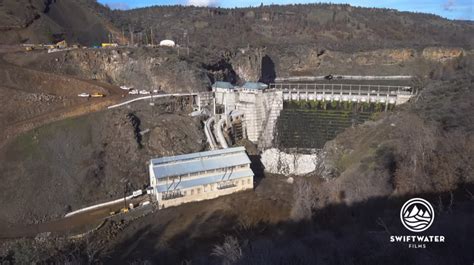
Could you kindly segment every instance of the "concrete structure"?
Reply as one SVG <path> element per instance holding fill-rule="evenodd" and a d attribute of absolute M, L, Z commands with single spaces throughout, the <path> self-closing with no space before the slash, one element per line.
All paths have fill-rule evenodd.
<path fill-rule="evenodd" d="M 233 86 L 230 82 L 216 81 L 212 86 L 212 91 L 215 92 L 233 92 L 235 89 L 234 84 Z"/>
<path fill-rule="evenodd" d="M 230 148 L 189 154 L 170 157 L 165 157 L 151 160 L 149 165 L 150 183 L 153 193 L 160 208 L 164 208 L 179 205 L 183 203 L 212 199 L 221 196 L 249 189 L 253 189 L 253 180 L 254 174 L 250 167 L 250 160 L 245 151 L 244 147 Z"/>
<path fill-rule="evenodd" d="M 244 125 L 244 135 L 251 141 L 259 144 L 259 147 L 270 146 L 273 139 L 273 130 L 280 112 L 283 108 L 283 98 L 282 93 L 278 91 L 253 90 L 243 90 L 239 95 L 239 101 L 237 104 L 237 109 L 243 113 Z"/>
<path fill-rule="evenodd" d="M 213 86 L 213 91 L 215 95 L 216 103 L 224 106 L 226 116 L 237 110 L 243 121 L 243 135 L 252 142 L 265 146 L 270 146 L 273 139 L 273 129 L 280 112 L 283 107 L 283 96 L 281 92 L 268 90 L 268 85 L 257 82 L 248 82 L 241 86 L 233 86 L 229 83 L 223 82 L 216 82 Z M 218 137 L 222 139 L 219 135 L 221 133 L 217 130 Z"/>
<path fill-rule="evenodd" d="M 393 104 L 398 105 L 407 102 L 414 94 L 411 88 L 407 86 L 370 85 L 354 84 L 327 84 L 305 83 L 279 83 L 267 85 L 262 83 L 256 83 L 250 82 L 246 83 L 242 86 L 234 86 L 226 82 L 216 82 L 213 86 L 213 90 L 215 98 L 215 104 L 220 105 L 224 105 L 224 114 L 229 115 L 232 111 L 236 110 L 242 113 L 243 123 L 243 133 L 246 138 L 253 142 L 258 144 L 259 148 L 264 149 L 271 147 L 274 135 L 275 125 L 282 109 L 284 101 L 318 101 L 364 103 L 373 103 L 384 104 L 387 110 L 389 104 Z M 375 78 L 382 80 L 397 80 L 397 78 L 405 79 L 409 77 L 400 76 L 390 77 L 362 77 L 346 76 L 345 79 L 354 79 L 371 80 Z M 222 126 L 223 122 L 220 123 L 219 131 Z M 222 138 L 218 135 L 220 143 Z"/>
<path fill-rule="evenodd" d="M 326 84 L 304 83 L 278 83 L 269 85 L 271 89 L 283 92 L 283 98 L 285 101 L 292 100 L 298 101 L 303 100 L 334 101 L 344 101 L 368 103 L 396 104 L 397 105 L 407 102 L 414 94 L 410 86 L 371 85 L 351 84 Z"/>
<path fill-rule="evenodd" d="M 395 76 L 367 76 L 347 75 L 331 75 L 332 79 L 343 80 L 379 80 L 383 81 L 392 80 L 408 80 L 412 79 L 412 76 L 401 75 Z M 291 76 L 289 77 L 277 77 L 275 80 L 276 83 L 287 82 L 309 82 L 323 80 L 328 80 L 328 76 Z"/>
<path fill-rule="evenodd" d="M 237 94 L 238 89 L 230 83 L 228 82 L 216 81 L 212 86 L 212 91 L 214 92 L 215 104 L 223 105 L 224 107 L 224 113 L 227 113 L 233 110 L 235 110 L 236 106 L 236 102 L 238 101 L 238 92 Z"/>

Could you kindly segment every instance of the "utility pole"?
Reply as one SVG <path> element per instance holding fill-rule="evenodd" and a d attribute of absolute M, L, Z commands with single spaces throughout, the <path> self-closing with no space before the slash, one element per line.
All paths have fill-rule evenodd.
<path fill-rule="evenodd" d="M 148 34 L 146 29 L 145 34 L 145 38 L 146 46 L 150 45 L 149 44 L 148 39 Z"/>
<path fill-rule="evenodd" d="M 133 46 L 134 44 L 134 36 L 132 27 L 129 23 L 130 40 L 130 45 Z"/>
<path fill-rule="evenodd" d="M 125 37 L 124 34 L 125 36 L 124 32 L 124 28 L 122 25 L 122 38 L 121 42 L 124 42 L 125 38 Z M 120 44 L 123 45 L 124 45 L 124 43 Z"/>
<path fill-rule="evenodd" d="M 188 32 L 186 29 L 184 32 L 184 35 L 186 39 L 187 57 L 188 55 L 189 57 L 189 37 Z"/>
<path fill-rule="evenodd" d="M 153 48 L 154 45 L 154 37 L 153 32 L 153 28 L 152 26 L 150 30 L 151 32 L 151 44 Z"/>
<path fill-rule="evenodd" d="M 130 182 L 129 184 L 129 181 L 124 177 L 119 181 L 124 184 L 124 209 L 127 209 L 126 194 L 128 190 Z"/>

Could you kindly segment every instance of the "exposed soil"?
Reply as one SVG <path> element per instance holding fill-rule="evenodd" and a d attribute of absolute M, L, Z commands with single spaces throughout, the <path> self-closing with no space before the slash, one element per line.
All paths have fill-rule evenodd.
<path fill-rule="evenodd" d="M 9 140 L 21 133 L 52 121 L 80 115 L 99 110 L 120 100 L 123 93 L 118 87 L 95 81 L 80 79 L 72 76 L 64 75 L 58 75 L 16 66 L 7 62 L 0 58 L 0 77 L 2 81 L 0 85 L 0 103 L 2 107 L 0 114 L 0 146 L 2 146 Z M 105 95 L 105 98 L 97 98 L 91 99 L 79 98 L 77 95 L 84 92 L 89 94 L 96 93 L 101 93 Z M 5 54 L 0 54 L 3 58 Z"/>

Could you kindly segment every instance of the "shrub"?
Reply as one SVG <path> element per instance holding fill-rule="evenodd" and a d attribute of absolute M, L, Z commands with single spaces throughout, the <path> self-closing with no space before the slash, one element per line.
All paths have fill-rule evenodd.
<path fill-rule="evenodd" d="M 222 259 L 222 264 L 224 265 L 228 265 L 235 264 L 242 256 L 242 250 L 237 239 L 235 237 L 231 236 L 226 236 L 223 244 L 221 245 L 216 245 L 213 250 L 211 254 L 212 255 L 218 257 Z"/>

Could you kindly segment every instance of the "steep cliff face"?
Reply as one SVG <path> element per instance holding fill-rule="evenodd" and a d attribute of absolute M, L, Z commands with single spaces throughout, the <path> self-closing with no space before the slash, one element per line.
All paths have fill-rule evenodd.
<path fill-rule="evenodd" d="M 142 50 L 114 49 L 106 50 L 88 49 L 86 50 L 74 50 L 63 53 L 51 55 L 43 55 L 37 58 L 31 65 L 46 71 L 52 71 L 65 74 L 75 75 L 85 79 L 95 79 L 117 85 L 122 85 L 133 86 L 138 89 L 156 89 L 168 92 L 178 92 L 201 91 L 207 90 L 210 85 L 210 81 L 205 70 L 200 67 L 200 65 L 179 58 L 174 51 L 158 50 Z"/>
<path fill-rule="evenodd" d="M 239 49 L 234 52 L 226 52 L 217 63 L 207 65 L 212 81 L 219 80 L 228 81 L 234 83 L 242 83 L 246 81 L 256 81 L 273 82 L 276 76 L 281 77 L 308 75 L 346 74 L 351 75 L 428 75 L 436 62 L 447 63 L 452 60 L 473 53 L 460 48 L 448 48 L 430 47 L 420 50 L 406 48 L 394 49 L 380 49 L 369 51 L 349 53 L 328 50 L 320 48 L 294 45 L 283 49 L 274 47 L 266 48 L 253 48 Z"/>
<path fill-rule="evenodd" d="M 434 61 L 443 62 L 456 58 L 460 58 L 459 57 L 464 55 L 465 53 L 464 49 L 458 48 L 454 48 L 434 47 L 428 47 L 430 48 L 425 48 L 422 53 L 422 56 L 426 59 Z"/>
<path fill-rule="evenodd" d="M 262 70 L 262 60 L 265 54 L 264 49 L 240 49 L 231 60 L 230 60 L 237 74 L 242 81 L 257 81 L 260 79 Z"/>
<path fill-rule="evenodd" d="M 227 81 L 236 84 L 242 84 L 246 82 L 254 82 L 258 81 L 269 82 L 273 82 L 275 78 L 275 65 L 271 58 L 266 52 L 266 48 L 243 48 L 233 51 L 224 51 L 216 61 L 204 64 L 204 67 L 213 81 Z"/>
<path fill-rule="evenodd" d="M 338 73 L 338 74 L 373 75 L 398 75 L 400 74 L 413 75 L 420 72 L 424 72 L 428 65 L 434 62 L 446 62 L 464 55 L 468 52 L 460 48 L 435 48 L 429 47 L 419 51 L 412 49 L 382 49 L 364 52 L 347 53 L 320 49 L 316 48 L 294 47 L 293 51 L 285 51 L 275 50 L 270 52 L 277 62 L 276 67 L 277 75 L 281 77 L 299 75 L 322 75 Z"/>

